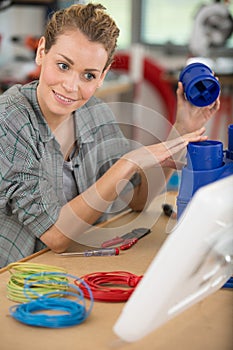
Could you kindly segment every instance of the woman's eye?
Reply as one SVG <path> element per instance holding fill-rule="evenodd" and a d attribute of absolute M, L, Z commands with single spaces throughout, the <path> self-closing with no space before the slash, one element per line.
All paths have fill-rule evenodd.
<path fill-rule="evenodd" d="M 90 80 L 95 79 L 95 75 L 91 73 L 85 73 L 84 76 L 86 80 Z"/>
<path fill-rule="evenodd" d="M 69 68 L 69 66 L 67 64 L 63 63 L 58 63 L 59 68 L 62 70 L 68 70 Z"/>

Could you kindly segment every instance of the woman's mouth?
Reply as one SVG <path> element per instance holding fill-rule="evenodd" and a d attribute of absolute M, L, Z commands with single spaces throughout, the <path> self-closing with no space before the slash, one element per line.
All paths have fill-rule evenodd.
<path fill-rule="evenodd" d="M 73 99 L 71 99 L 60 94 L 54 91 L 53 92 L 55 97 L 57 101 L 63 104 L 69 105 L 74 103 L 75 102 L 77 101 Z"/>

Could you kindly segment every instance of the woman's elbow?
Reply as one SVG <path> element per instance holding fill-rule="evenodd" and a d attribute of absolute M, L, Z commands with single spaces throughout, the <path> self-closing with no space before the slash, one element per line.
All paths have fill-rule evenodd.
<path fill-rule="evenodd" d="M 69 247 L 71 242 L 71 239 L 70 239 L 63 234 L 57 231 L 58 230 L 54 231 L 49 229 L 49 230 L 44 233 L 40 238 L 41 241 L 50 249 L 55 253 L 62 253 L 66 251 Z"/>

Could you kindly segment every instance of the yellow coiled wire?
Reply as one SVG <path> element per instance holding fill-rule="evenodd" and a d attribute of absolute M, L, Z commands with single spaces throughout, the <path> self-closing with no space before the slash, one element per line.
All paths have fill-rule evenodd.
<path fill-rule="evenodd" d="M 61 291 L 61 296 L 63 291 L 67 291 L 67 286 L 66 284 L 68 280 L 65 276 L 61 276 L 52 274 L 53 272 L 68 273 L 65 269 L 55 266 L 34 263 L 20 262 L 9 264 L 7 268 L 11 275 L 9 280 L 7 284 L 7 296 L 10 300 L 22 303 L 28 301 L 28 298 L 35 299 L 38 297 L 38 294 L 43 295 L 49 293 L 53 291 Z M 24 290 L 25 279 L 34 274 L 40 274 L 39 276 L 35 276 L 31 281 L 33 284 L 32 289 L 32 293 L 27 292 L 26 296 Z M 41 284 L 40 281 L 43 277 L 44 273 L 46 273 L 46 280 L 49 281 L 45 284 Z M 63 283 L 65 284 L 59 284 L 59 282 Z M 51 272 L 51 276 L 49 273 Z M 35 283 L 38 282 L 38 284 Z"/>

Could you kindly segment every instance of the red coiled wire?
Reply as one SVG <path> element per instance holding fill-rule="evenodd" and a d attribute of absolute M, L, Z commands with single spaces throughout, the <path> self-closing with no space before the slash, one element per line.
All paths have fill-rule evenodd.
<path fill-rule="evenodd" d="M 138 276 L 128 272 L 122 271 L 115 271 L 111 272 L 96 272 L 82 276 L 81 279 L 87 283 L 91 290 L 95 301 L 120 302 L 127 301 L 139 282 L 143 276 Z M 89 294 L 87 289 L 77 280 L 73 282 L 83 291 L 85 297 L 89 299 Z"/>

